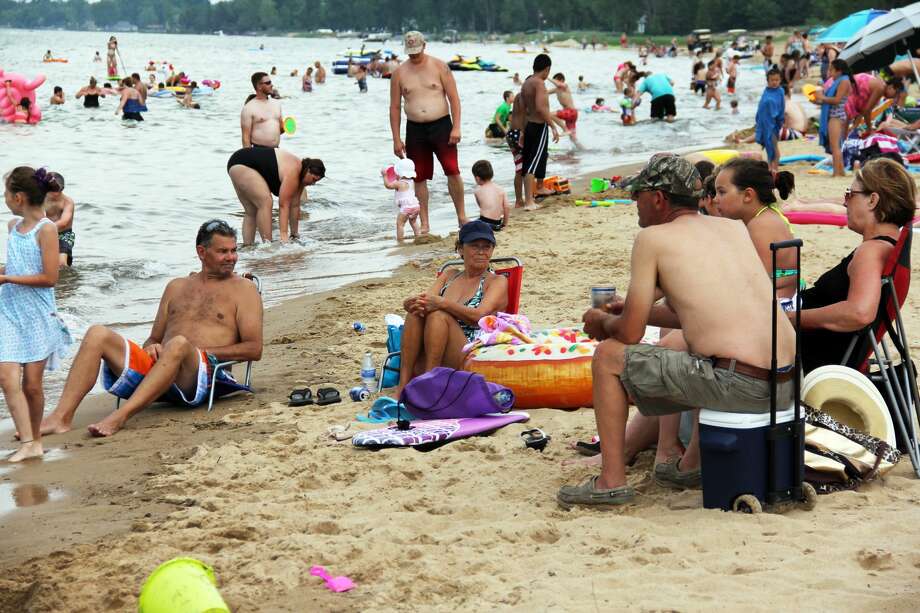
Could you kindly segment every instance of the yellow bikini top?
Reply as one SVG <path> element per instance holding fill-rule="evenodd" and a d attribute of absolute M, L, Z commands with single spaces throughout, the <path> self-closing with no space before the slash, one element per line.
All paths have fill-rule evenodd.
<path fill-rule="evenodd" d="M 774 203 L 773 204 L 762 206 L 757 212 L 754 216 L 754 218 L 758 217 L 760 214 L 769 209 L 777 213 L 786 224 L 790 232 L 794 234 L 791 224 L 788 219 L 784 214 L 779 206 Z"/>

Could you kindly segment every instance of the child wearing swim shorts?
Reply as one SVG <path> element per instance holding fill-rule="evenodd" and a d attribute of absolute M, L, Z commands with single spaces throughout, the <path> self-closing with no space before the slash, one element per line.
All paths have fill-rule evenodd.
<path fill-rule="evenodd" d="M 59 256 L 59 264 L 60 268 L 73 266 L 73 249 L 75 242 L 75 234 L 73 230 L 74 213 L 75 209 L 74 201 L 68 196 L 63 193 L 65 181 L 63 176 L 55 172 L 47 173 L 55 182 L 50 186 L 44 201 L 45 213 L 46 217 L 55 223 L 58 234 Z"/>
<path fill-rule="evenodd" d="M 396 236 L 398 243 L 404 242 L 404 225 L 408 221 L 415 237 L 419 236 L 419 226 L 418 217 L 420 210 L 419 202 L 414 191 L 414 184 L 409 181 L 417 176 L 414 162 L 408 158 L 400 158 L 395 165 L 394 169 L 398 177 L 395 181 L 388 181 L 386 168 L 382 172 L 384 186 L 388 189 L 395 190 L 394 198 L 397 209 Z"/>
<path fill-rule="evenodd" d="M 510 220 L 511 210 L 507 195 L 504 190 L 492 182 L 494 172 L 491 164 L 486 160 L 479 160 L 472 166 L 472 173 L 477 184 L 474 194 L 475 199 L 480 210 L 479 220 L 489 225 L 494 231 L 498 231 L 507 226 Z"/>

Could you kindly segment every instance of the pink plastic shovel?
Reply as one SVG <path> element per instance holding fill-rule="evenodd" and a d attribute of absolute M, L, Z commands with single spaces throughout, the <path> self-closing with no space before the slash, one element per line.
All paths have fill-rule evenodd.
<path fill-rule="evenodd" d="M 323 566 L 313 566 L 310 570 L 310 574 L 319 577 L 324 580 L 328 589 L 334 592 L 344 592 L 352 589 L 356 586 L 351 579 L 345 576 L 331 577 Z"/>

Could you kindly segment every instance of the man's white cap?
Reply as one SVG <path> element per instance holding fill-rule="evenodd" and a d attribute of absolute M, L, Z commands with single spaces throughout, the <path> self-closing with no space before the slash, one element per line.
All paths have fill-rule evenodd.
<path fill-rule="evenodd" d="M 406 158 L 400 158 L 394 166 L 394 168 L 398 176 L 402 178 L 416 178 L 416 169 L 413 160 Z"/>
<path fill-rule="evenodd" d="M 425 40 L 423 34 L 418 31 L 410 31 L 404 34 L 404 50 L 407 55 L 414 55 L 422 52 L 425 44 Z"/>

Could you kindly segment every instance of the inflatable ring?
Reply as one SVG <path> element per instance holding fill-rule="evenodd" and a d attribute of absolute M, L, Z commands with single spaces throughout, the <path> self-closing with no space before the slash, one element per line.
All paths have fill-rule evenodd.
<path fill-rule="evenodd" d="M 823 162 L 827 157 L 826 155 L 814 154 L 804 154 L 800 155 L 782 156 L 779 161 L 779 165 L 783 165 L 801 162 L 807 162 L 812 163 Z"/>
<path fill-rule="evenodd" d="M 28 123 L 34 125 L 41 121 L 42 113 L 40 107 L 36 99 L 35 90 L 45 82 L 45 76 L 40 74 L 31 80 L 22 74 L 4 72 L 4 70 L 0 68 L 0 81 L 10 81 L 10 90 L 13 100 L 20 100 L 25 97 L 30 101 L 29 114 L 16 110 L 16 105 L 12 103 L 9 96 L 5 95 L 0 96 L 0 116 L 6 123 Z"/>
<path fill-rule="evenodd" d="M 560 328 L 537 332 L 533 336 L 537 343 L 516 345 L 507 344 L 481 347 L 470 351 L 463 369 L 482 374 L 487 380 L 510 388 L 515 394 L 515 409 L 547 408 L 570 409 L 593 406 L 591 362 L 597 343 L 589 338 L 580 328 Z"/>
<path fill-rule="evenodd" d="M 790 223 L 801 225 L 829 225 L 843 227 L 847 225 L 847 218 L 845 214 L 807 211 L 784 211 L 784 214 Z"/>

